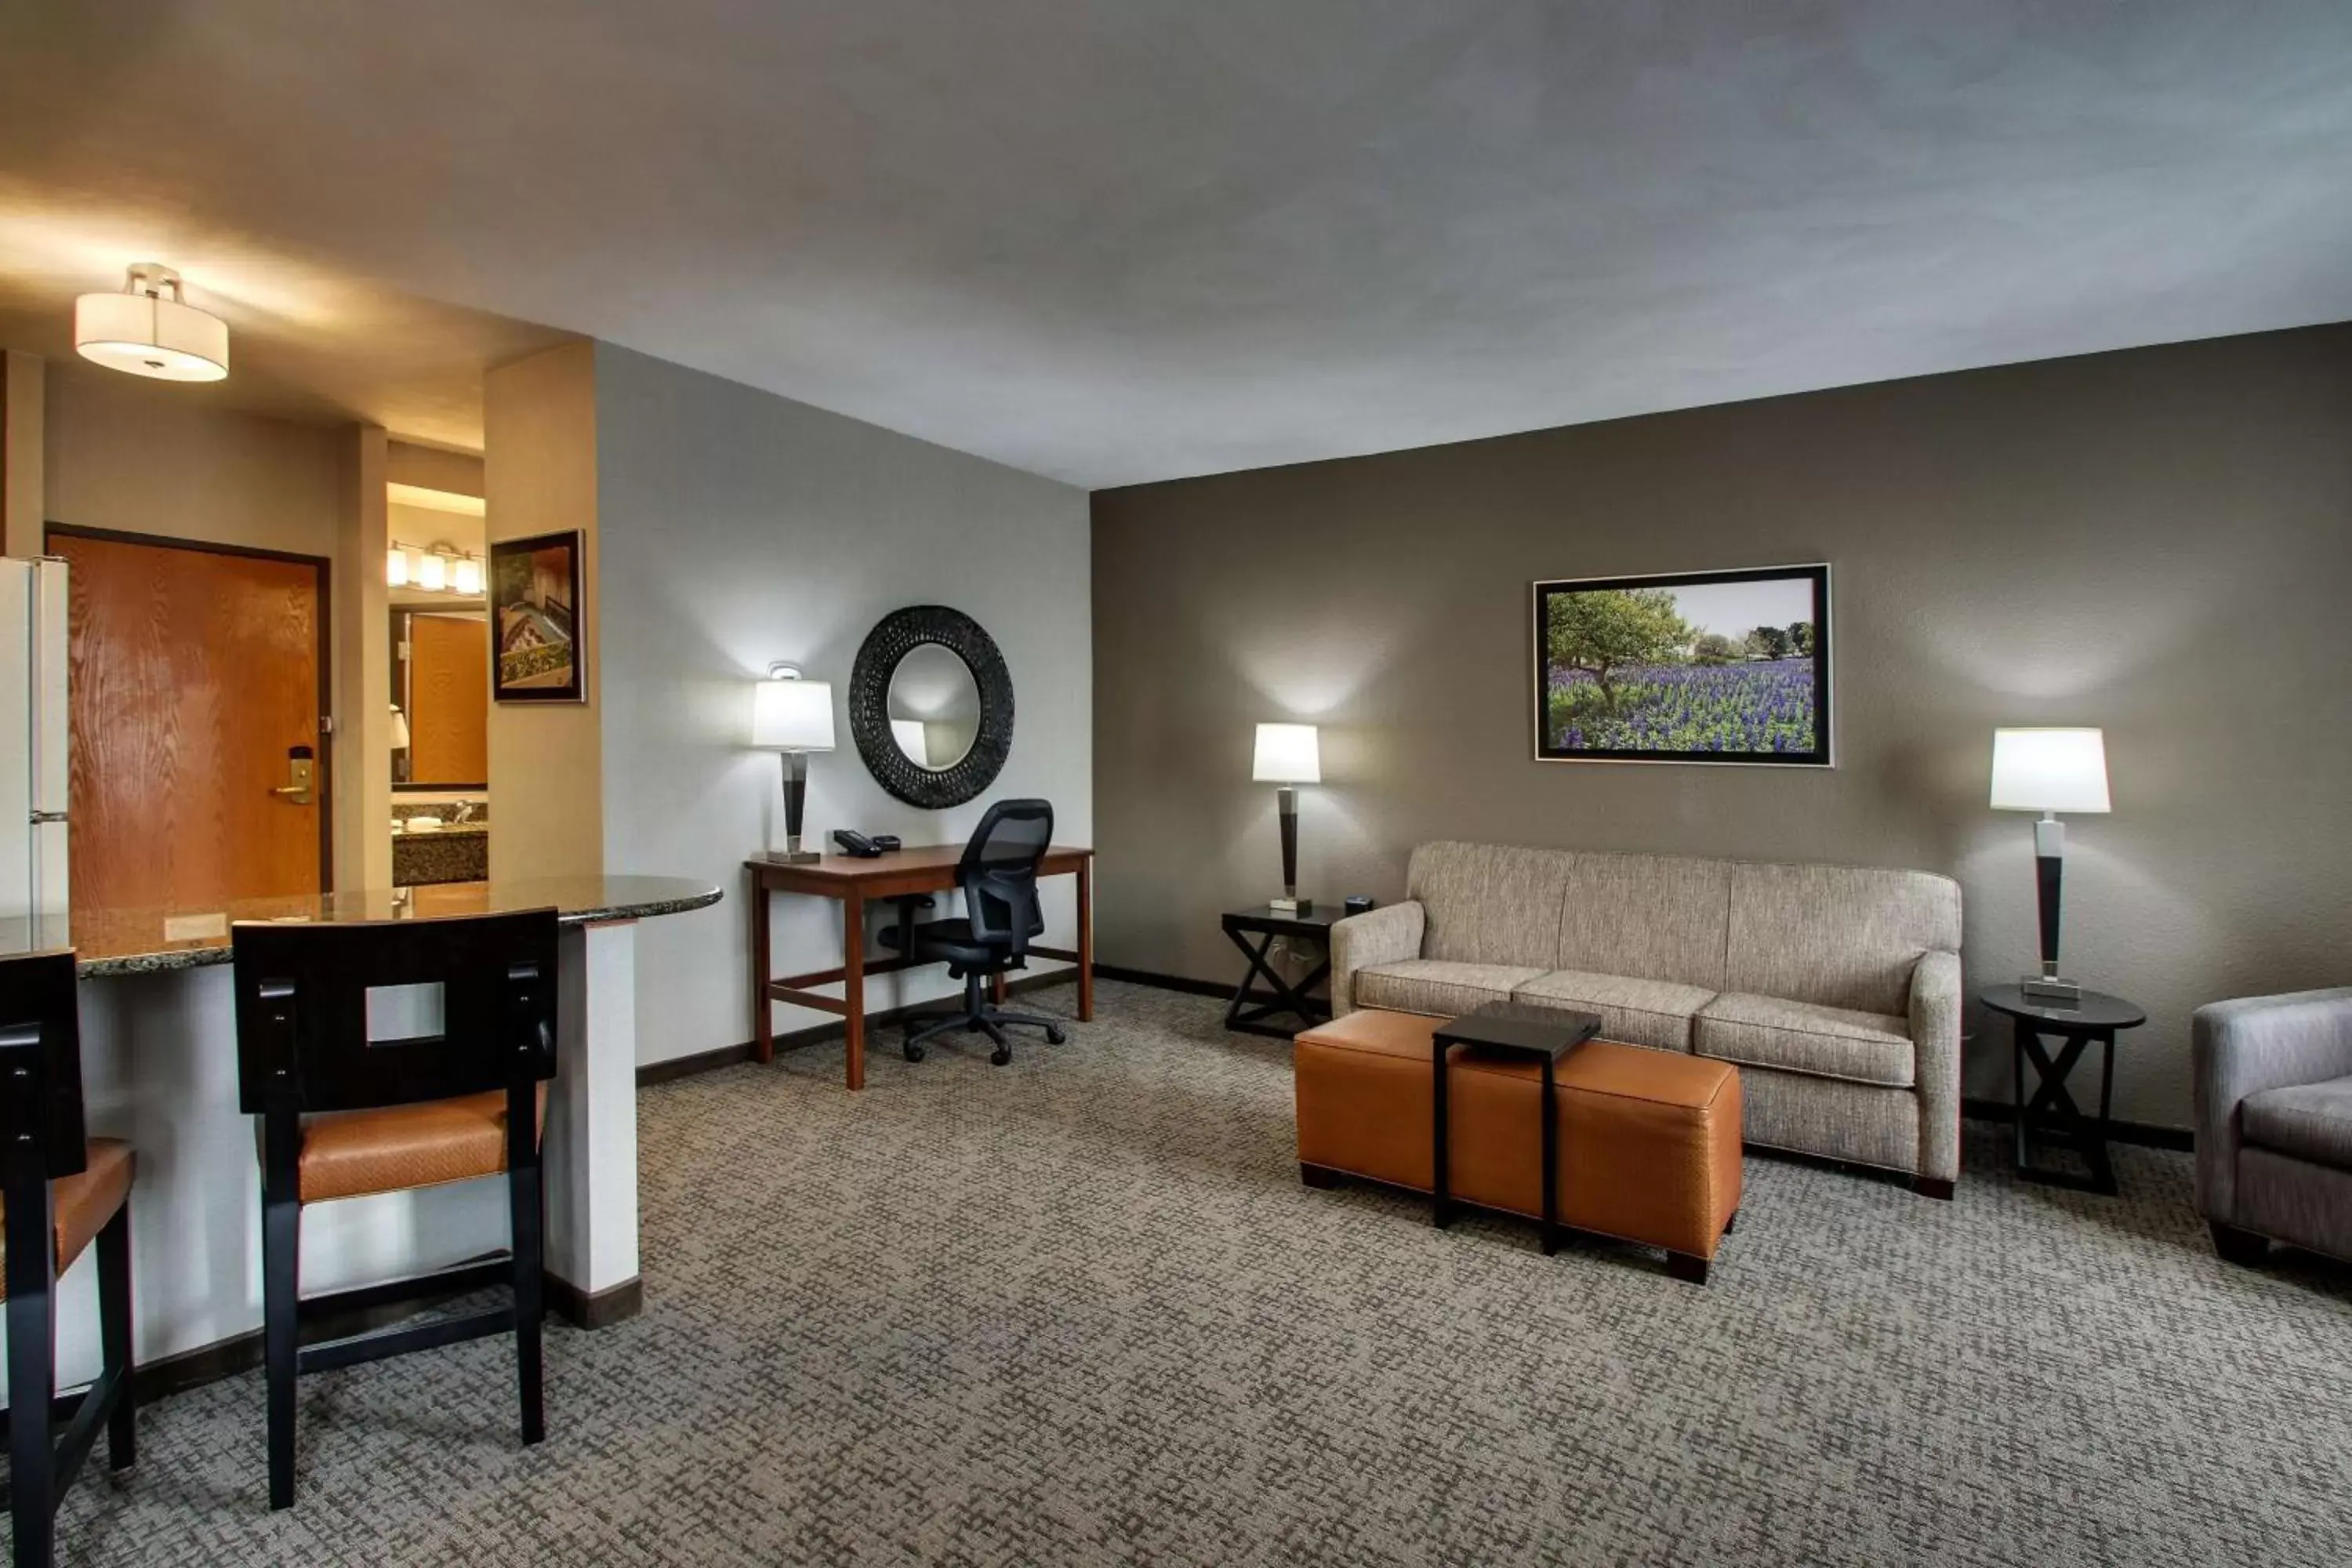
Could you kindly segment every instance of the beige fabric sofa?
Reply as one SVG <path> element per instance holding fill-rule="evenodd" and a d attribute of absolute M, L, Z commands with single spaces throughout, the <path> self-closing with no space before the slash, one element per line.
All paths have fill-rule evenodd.
<path fill-rule="evenodd" d="M 1331 993 L 1335 1016 L 1366 1007 L 1450 1017 L 1502 998 L 1599 1015 L 1606 1038 L 1724 1059 L 1739 1067 L 1748 1142 L 1908 1173 L 1921 1191 L 1948 1197 L 1958 1169 L 1961 900 L 1955 880 L 1926 872 L 1437 843 L 1420 846 L 1410 859 L 1407 900 L 1336 923 L 1331 935 Z"/>

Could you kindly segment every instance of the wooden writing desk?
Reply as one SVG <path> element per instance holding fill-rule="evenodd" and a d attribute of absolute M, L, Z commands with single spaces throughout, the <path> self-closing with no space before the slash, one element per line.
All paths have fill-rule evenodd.
<path fill-rule="evenodd" d="M 767 1063 L 773 1056 L 772 1002 L 785 1002 L 842 1016 L 846 1025 L 846 1087 L 855 1091 L 864 1085 L 865 978 L 928 963 L 905 954 L 870 963 L 865 957 L 865 907 L 869 900 L 954 889 L 963 845 L 909 847 L 868 859 L 829 854 L 817 862 L 795 865 L 759 857 L 745 862 L 751 884 L 751 912 L 756 1059 Z M 839 967 L 774 979 L 771 975 L 770 894 L 789 892 L 836 900 L 843 903 L 843 962 Z M 1090 1021 L 1093 1014 L 1092 849 L 1055 845 L 1044 852 L 1039 876 L 1073 875 L 1076 878 L 1076 951 L 1031 944 L 1030 953 L 1076 963 L 1079 1021 Z M 838 998 L 808 988 L 840 982 L 844 992 Z"/>

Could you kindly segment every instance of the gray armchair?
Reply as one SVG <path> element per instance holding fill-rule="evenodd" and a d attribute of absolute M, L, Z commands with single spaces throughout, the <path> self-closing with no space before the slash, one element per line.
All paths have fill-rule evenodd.
<path fill-rule="evenodd" d="M 2352 987 L 2226 1001 L 2199 1009 L 2193 1026 L 2197 1200 L 2221 1257 L 2242 1263 L 2260 1263 L 2273 1239 L 2352 1260 Z"/>

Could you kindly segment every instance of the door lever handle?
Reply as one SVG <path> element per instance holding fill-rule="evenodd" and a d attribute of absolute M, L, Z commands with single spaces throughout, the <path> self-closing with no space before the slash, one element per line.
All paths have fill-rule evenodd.
<path fill-rule="evenodd" d="M 289 784 L 274 787 L 270 793 L 298 805 L 310 805 L 313 799 L 314 763 L 310 749 L 307 747 L 289 748 Z"/>

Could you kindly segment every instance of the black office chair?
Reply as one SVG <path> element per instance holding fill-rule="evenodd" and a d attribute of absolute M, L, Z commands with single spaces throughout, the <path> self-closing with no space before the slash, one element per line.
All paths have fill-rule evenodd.
<path fill-rule="evenodd" d="M 970 840 L 960 863 L 958 883 L 965 900 L 966 918 L 883 929 L 883 945 L 903 950 L 911 939 L 911 956 L 919 962 L 946 962 L 950 976 L 964 981 L 963 1006 L 958 1011 L 912 1016 L 906 1019 L 905 1056 L 909 1062 L 924 1059 L 924 1042 L 949 1030 L 983 1033 L 996 1044 L 989 1060 L 1001 1067 L 1012 1060 L 1005 1026 L 1041 1026 L 1050 1043 L 1060 1044 L 1067 1037 L 1058 1019 L 999 1008 L 984 994 L 982 981 L 1024 968 L 1029 942 L 1045 930 L 1037 891 L 1038 866 L 1053 835 L 1052 804 L 1036 798 L 998 802 L 988 810 Z"/>
<path fill-rule="evenodd" d="M 483 917 L 318 925 L 239 922 L 233 931 L 241 1110 L 260 1118 L 270 1507 L 290 1507 L 294 1495 L 297 1376 L 510 1331 L 515 1334 L 522 1443 L 542 1440 L 541 1324 L 543 1299 L 542 1084 L 556 1075 L 557 914 L 551 909 Z M 512 1304 L 461 1318 L 301 1345 L 299 1268 L 300 1215 L 305 1205 L 503 1173 L 509 1183 Z M 438 984 L 443 997 L 441 1034 L 370 1041 L 369 989 Z"/>
<path fill-rule="evenodd" d="M 111 1469 L 122 1472 L 134 1463 L 129 1195 L 136 1167 L 129 1143 L 85 1138 L 74 954 L 58 951 L 0 960 L 0 1141 L 5 1141 L 5 1269 L 11 1510 L 15 1563 L 46 1565 L 51 1561 L 56 1510 L 104 1425 Z M 61 1436 L 54 1431 L 56 1279 L 96 1240 L 102 1373 L 78 1404 Z"/>

